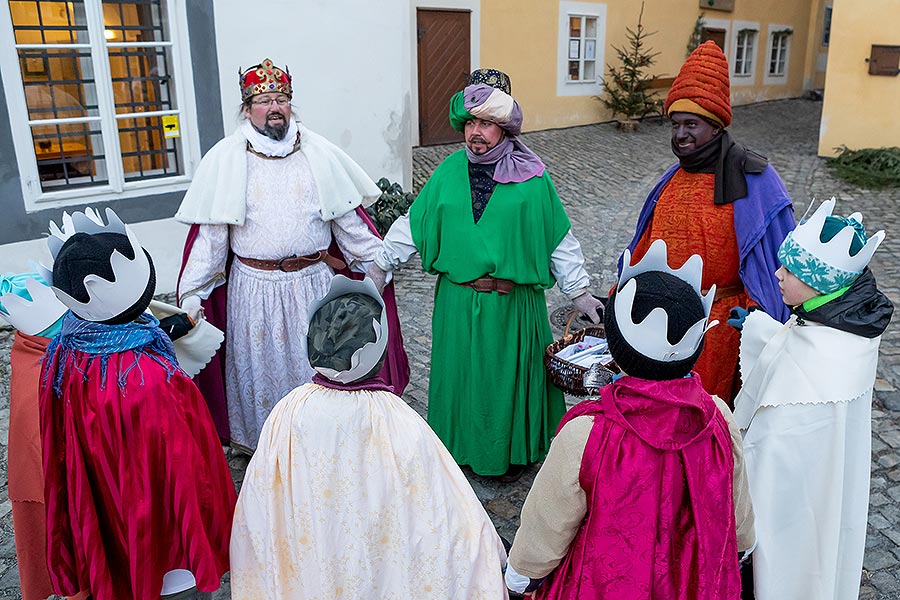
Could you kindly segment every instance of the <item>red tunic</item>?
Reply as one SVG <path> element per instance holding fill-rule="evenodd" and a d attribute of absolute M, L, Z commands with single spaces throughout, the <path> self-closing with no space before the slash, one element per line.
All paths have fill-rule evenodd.
<path fill-rule="evenodd" d="M 9 445 L 8 458 L 9 482 L 8 491 L 12 506 L 13 523 L 21 591 L 24 600 L 43 599 L 52 594 L 45 552 L 43 490 L 43 475 L 40 438 L 38 398 L 41 362 L 50 339 L 28 335 L 16 331 L 11 353 Z"/>
<path fill-rule="evenodd" d="M 662 191 L 650 224 L 636 246 L 632 263 L 641 259 L 653 241 L 660 238 L 666 241 L 670 266 L 678 268 L 693 254 L 699 254 L 703 260 L 703 291 L 707 290 L 714 283 L 717 287 L 717 298 L 712 307 L 710 319 L 720 322 L 705 335 L 705 347 L 695 367 L 706 390 L 731 404 L 740 386 L 737 369 L 740 333 L 726 324 L 729 312 L 735 306 L 747 307 L 752 303 L 744 288 L 739 274 L 740 258 L 734 226 L 733 204 L 714 205 L 714 174 L 692 173 L 679 169 Z"/>
<path fill-rule="evenodd" d="M 47 511 L 47 552 L 54 592 L 65 595 L 89 588 L 95 600 L 158 600 L 164 574 L 174 568 L 188 569 L 195 575 L 199 591 L 217 590 L 221 576 L 229 569 L 230 530 L 236 495 L 224 455 L 204 399 L 188 377 L 168 361 L 149 350 L 139 356 L 131 350 L 110 355 L 104 372 L 100 357 L 72 350 L 64 360 L 61 346 L 45 360 L 41 390 L 41 418 L 45 480 L 44 495 Z M 52 381 L 59 369 L 63 369 L 62 394 L 55 394 Z"/>

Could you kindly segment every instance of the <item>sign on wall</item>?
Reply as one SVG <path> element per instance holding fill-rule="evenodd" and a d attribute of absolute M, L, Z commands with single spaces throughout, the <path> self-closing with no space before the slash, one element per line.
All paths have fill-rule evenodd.
<path fill-rule="evenodd" d="M 732 12 L 734 9 L 735 0 L 699 0 L 699 7 L 705 9 L 725 11 Z"/>

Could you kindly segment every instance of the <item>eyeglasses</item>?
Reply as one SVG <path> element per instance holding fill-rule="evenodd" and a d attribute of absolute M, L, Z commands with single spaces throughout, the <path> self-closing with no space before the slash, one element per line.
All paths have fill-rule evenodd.
<path fill-rule="evenodd" d="M 253 101 L 252 102 L 253 105 L 265 106 L 266 107 L 271 106 L 273 103 L 279 106 L 284 106 L 290 103 L 290 99 L 285 96 L 275 98 L 271 98 L 271 97 Z"/>

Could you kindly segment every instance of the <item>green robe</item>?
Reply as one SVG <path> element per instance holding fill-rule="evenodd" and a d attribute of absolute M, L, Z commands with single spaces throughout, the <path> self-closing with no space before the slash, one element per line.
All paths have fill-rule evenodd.
<path fill-rule="evenodd" d="M 547 380 L 542 360 L 545 347 L 552 342 L 544 291 L 556 284 L 550 270 L 550 257 L 571 226 L 548 174 L 515 184 L 497 184 L 479 222 L 474 221 L 466 152 L 460 149 L 439 165 L 409 210 L 412 235 L 426 271 L 437 275 L 432 329 L 433 333 L 428 422 L 460 465 L 469 465 L 480 475 L 505 474 L 510 464 L 526 464 L 543 459 L 565 409 L 563 394 Z M 518 283 L 510 294 L 484 293 L 454 284 L 473 280 L 488 275 Z"/>

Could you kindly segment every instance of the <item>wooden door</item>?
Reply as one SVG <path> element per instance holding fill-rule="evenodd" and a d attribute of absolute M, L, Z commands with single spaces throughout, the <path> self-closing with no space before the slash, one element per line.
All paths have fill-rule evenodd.
<path fill-rule="evenodd" d="M 419 121 L 419 145 L 431 145 L 461 141 L 463 136 L 451 127 L 448 119 L 449 101 L 453 94 L 463 89 L 467 81 L 470 67 L 470 12 L 417 9 L 417 34 Z"/>
<path fill-rule="evenodd" d="M 712 40 L 725 52 L 725 43 L 726 31 L 725 29 L 711 28 L 702 28 L 701 43 L 702 43 L 708 40 Z"/>

